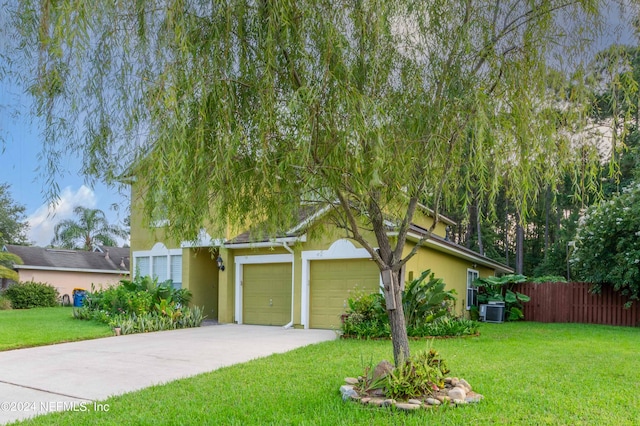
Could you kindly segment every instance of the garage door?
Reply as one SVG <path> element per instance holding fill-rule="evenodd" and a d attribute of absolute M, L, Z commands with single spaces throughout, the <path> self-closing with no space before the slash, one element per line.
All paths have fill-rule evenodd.
<path fill-rule="evenodd" d="M 284 326 L 291 321 L 291 286 L 292 282 L 291 263 L 278 263 L 274 264 L 244 264 L 243 269 L 243 314 L 243 323 L 248 324 Z"/>
<path fill-rule="evenodd" d="M 355 259 L 351 260 L 318 260 L 310 262 L 310 301 L 309 324 L 310 328 L 340 328 L 340 317 L 346 310 L 349 291 L 356 287 L 371 292 L 379 291 L 380 279 L 379 269 L 372 260 L 364 259 Z"/>

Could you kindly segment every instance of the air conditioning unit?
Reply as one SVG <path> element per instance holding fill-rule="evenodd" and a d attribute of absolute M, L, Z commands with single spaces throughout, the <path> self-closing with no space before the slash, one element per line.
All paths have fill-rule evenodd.
<path fill-rule="evenodd" d="M 495 323 L 500 323 L 504 322 L 505 312 L 505 303 L 497 301 L 491 301 L 486 304 L 481 304 L 480 307 L 479 314 L 481 321 Z"/>

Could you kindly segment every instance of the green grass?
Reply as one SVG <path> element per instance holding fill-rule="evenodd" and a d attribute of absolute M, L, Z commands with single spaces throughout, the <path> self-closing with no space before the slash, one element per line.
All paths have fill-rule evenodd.
<path fill-rule="evenodd" d="M 640 329 L 589 325 L 511 323 L 482 325 L 480 337 L 436 340 L 431 345 L 447 359 L 453 375 L 467 379 L 486 399 L 480 403 L 461 407 L 406 413 L 342 402 L 338 389 L 344 377 L 360 375 L 363 364 L 391 358 L 391 342 L 342 340 L 305 347 L 285 354 L 276 355 L 106 400 L 108 412 L 63 412 L 33 419 L 26 424 L 94 425 L 99 424 L 159 424 L 262 425 L 266 424 L 337 425 L 427 424 L 464 425 L 519 424 L 532 425 L 614 425 L 637 424 L 640 413 L 640 362 Z M 429 343 L 411 342 L 412 350 L 426 349 Z"/>
<path fill-rule="evenodd" d="M 52 308 L 39 308 L 20 310 L 0 310 L 0 351 L 28 347 L 39 346 L 65 342 L 90 339 L 109 336 L 113 334 L 108 325 L 93 321 L 85 321 L 77 320 L 72 317 L 72 307 L 54 307 Z"/>

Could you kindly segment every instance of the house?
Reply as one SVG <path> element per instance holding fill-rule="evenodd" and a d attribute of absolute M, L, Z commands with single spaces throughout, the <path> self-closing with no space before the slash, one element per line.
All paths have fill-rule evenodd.
<path fill-rule="evenodd" d="M 121 279 L 129 277 L 130 266 L 129 261 L 129 248 L 106 247 L 100 246 L 91 251 L 73 250 L 12 245 L 4 245 L 2 250 L 19 256 L 23 260 L 23 265 L 14 265 L 14 269 L 18 272 L 21 282 L 31 281 L 48 283 L 57 288 L 61 297 L 66 294 L 71 297 L 74 288 L 82 288 L 90 291 L 92 283 L 98 287 L 117 283 Z"/>
<path fill-rule="evenodd" d="M 165 221 L 157 221 L 154 228 L 144 228 L 139 200 L 133 195 L 131 230 L 132 269 L 136 274 L 156 276 L 160 281 L 172 278 L 174 286 L 189 289 L 193 295 L 192 304 L 204 306 L 207 317 L 223 323 L 274 325 L 304 328 L 338 328 L 350 294 L 355 288 L 370 292 L 379 291 L 381 280 L 379 270 L 367 251 L 354 241 L 344 238 L 344 233 L 329 220 L 330 208 L 302 208 L 298 225 L 274 238 L 266 239 L 254 238 L 249 230 L 232 238 L 212 238 L 204 229 L 197 241 L 172 242 L 163 228 L 170 225 Z M 404 280 L 411 280 L 425 270 L 430 268 L 437 277 L 443 278 L 449 289 L 455 289 L 458 295 L 455 307 L 458 314 L 464 314 L 469 308 L 469 298 L 475 297 L 471 282 L 477 277 L 513 272 L 510 268 L 466 248 L 453 243 L 446 238 L 446 227 L 456 223 L 442 216 L 432 236 L 405 265 Z M 433 221 L 429 210 L 424 206 L 416 213 L 405 249 L 405 255 L 426 234 Z M 323 232 L 312 232 L 321 225 Z"/>

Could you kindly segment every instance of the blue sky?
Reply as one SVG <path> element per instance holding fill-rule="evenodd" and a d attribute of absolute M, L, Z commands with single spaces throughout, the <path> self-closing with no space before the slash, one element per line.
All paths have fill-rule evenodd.
<path fill-rule="evenodd" d="M 74 217 L 72 211 L 76 205 L 103 210 L 112 224 L 122 224 L 122 220 L 129 214 L 128 194 L 120 194 L 117 190 L 98 183 L 93 187 L 88 186 L 78 174 L 82 164 L 78 156 L 68 156 L 63 159 L 62 169 L 67 172 L 63 175 L 55 178 L 60 188 L 60 198 L 57 203 L 49 203 L 46 199 L 43 175 L 38 169 L 40 165 L 38 155 L 42 147 L 39 122 L 30 115 L 30 98 L 22 94 L 19 88 L 0 81 L 0 135 L 5 144 L 0 144 L 0 183 L 10 183 L 12 197 L 16 202 L 26 207 L 27 219 L 30 225 L 28 237 L 35 245 L 44 246 L 48 245 L 53 237 L 53 227 L 61 220 Z M 112 208 L 113 204 L 119 205 L 117 211 Z"/>

